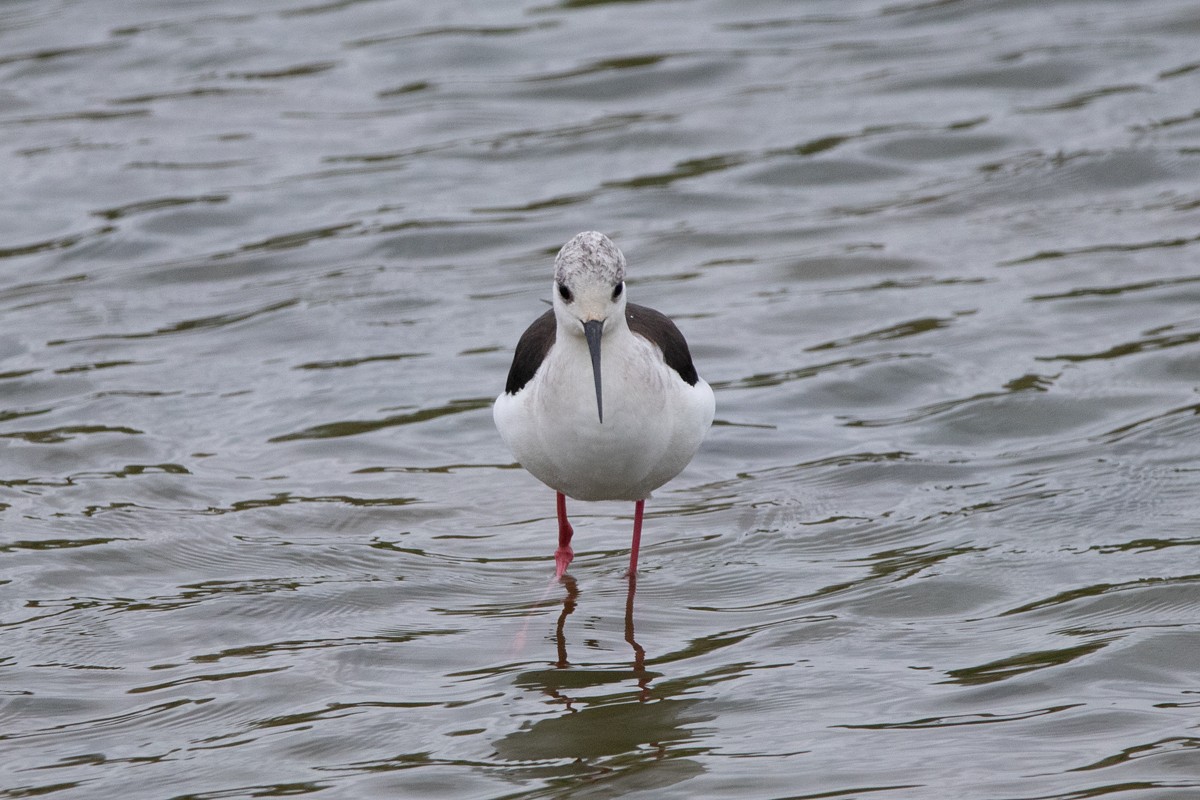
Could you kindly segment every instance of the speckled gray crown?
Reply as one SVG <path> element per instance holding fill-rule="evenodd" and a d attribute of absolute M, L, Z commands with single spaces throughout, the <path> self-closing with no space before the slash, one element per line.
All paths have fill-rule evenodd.
<path fill-rule="evenodd" d="M 601 233 L 593 231 L 578 233 L 560 249 L 555 262 L 555 281 L 560 282 L 582 274 L 588 274 L 607 284 L 614 285 L 624 280 L 626 263 L 624 255 L 608 237 Z"/>

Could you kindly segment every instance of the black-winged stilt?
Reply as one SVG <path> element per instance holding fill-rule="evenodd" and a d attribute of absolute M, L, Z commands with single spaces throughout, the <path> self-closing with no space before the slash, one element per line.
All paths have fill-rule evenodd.
<path fill-rule="evenodd" d="M 635 576 L 645 499 L 689 464 L 714 418 L 715 402 L 711 387 L 697 375 L 686 341 L 672 321 L 658 311 L 626 301 L 624 256 L 608 237 L 593 231 L 576 235 L 560 249 L 555 262 L 552 308 L 534 321 L 519 339 L 504 391 L 495 401 L 493 412 L 496 427 L 522 467 L 556 491 L 560 543 L 555 554 L 557 576 L 561 578 L 573 558 L 565 498 L 587 501 L 620 500 L 636 502 L 629 574 Z"/>

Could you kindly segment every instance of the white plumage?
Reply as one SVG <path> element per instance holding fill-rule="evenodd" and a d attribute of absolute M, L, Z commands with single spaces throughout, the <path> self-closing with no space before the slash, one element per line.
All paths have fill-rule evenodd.
<path fill-rule="evenodd" d="M 560 546 L 557 555 L 560 577 L 571 559 L 569 526 L 562 494 L 577 500 L 623 500 L 636 502 L 634 541 L 631 553 L 631 574 L 635 571 L 643 504 L 653 491 L 677 475 L 691 461 L 713 420 L 715 402 L 712 390 L 695 372 L 685 340 L 671 321 L 654 310 L 627 302 L 624 289 L 625 258 L 607 237 L 594 231 L 576 235 L 561 249 L 555 263 L 553 308 L 529 327 L 518 344 L 506 388 L 493 405 L 494 420 L 502 437 L 524 469 L 559 493 Z"/>

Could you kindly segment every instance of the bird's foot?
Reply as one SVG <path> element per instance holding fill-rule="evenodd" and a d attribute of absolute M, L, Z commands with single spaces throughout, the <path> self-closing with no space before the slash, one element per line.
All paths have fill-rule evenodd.
<path fill-rule="evenodd" d="M 555 553 L 556 569 L 556 578 L 562 578 L 573 558 L 573 551 L 570 546 L 559 546 Z"/>

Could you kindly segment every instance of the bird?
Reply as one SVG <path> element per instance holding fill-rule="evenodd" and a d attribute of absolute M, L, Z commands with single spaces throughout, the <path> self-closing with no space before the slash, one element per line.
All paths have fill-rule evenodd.
<path fill-rule="evenodd" d="M 581 501 L 629 500 L 635 504 L 628 576 L 636 579 L 644 506 L 651 493 L 678 475 L 693 458 L 712 423 L 715 411 L 714 391 L 696 372 L 687 342 L 675 324 L 662 312 L 627 301 L 625 257 L 607 235 L 587 230 L 566 241 L 555 258 L 551 308 L 531 323 L 518 340 L 504 390 L 493 404 L 493 417 L 500 436 L 523 468 L 556 492 L 559 538 L 555 558 L 557 579 L 562 579 L 574 555 L 571 546 L 573 531 L 567 516 L 566 498 Z"/>

